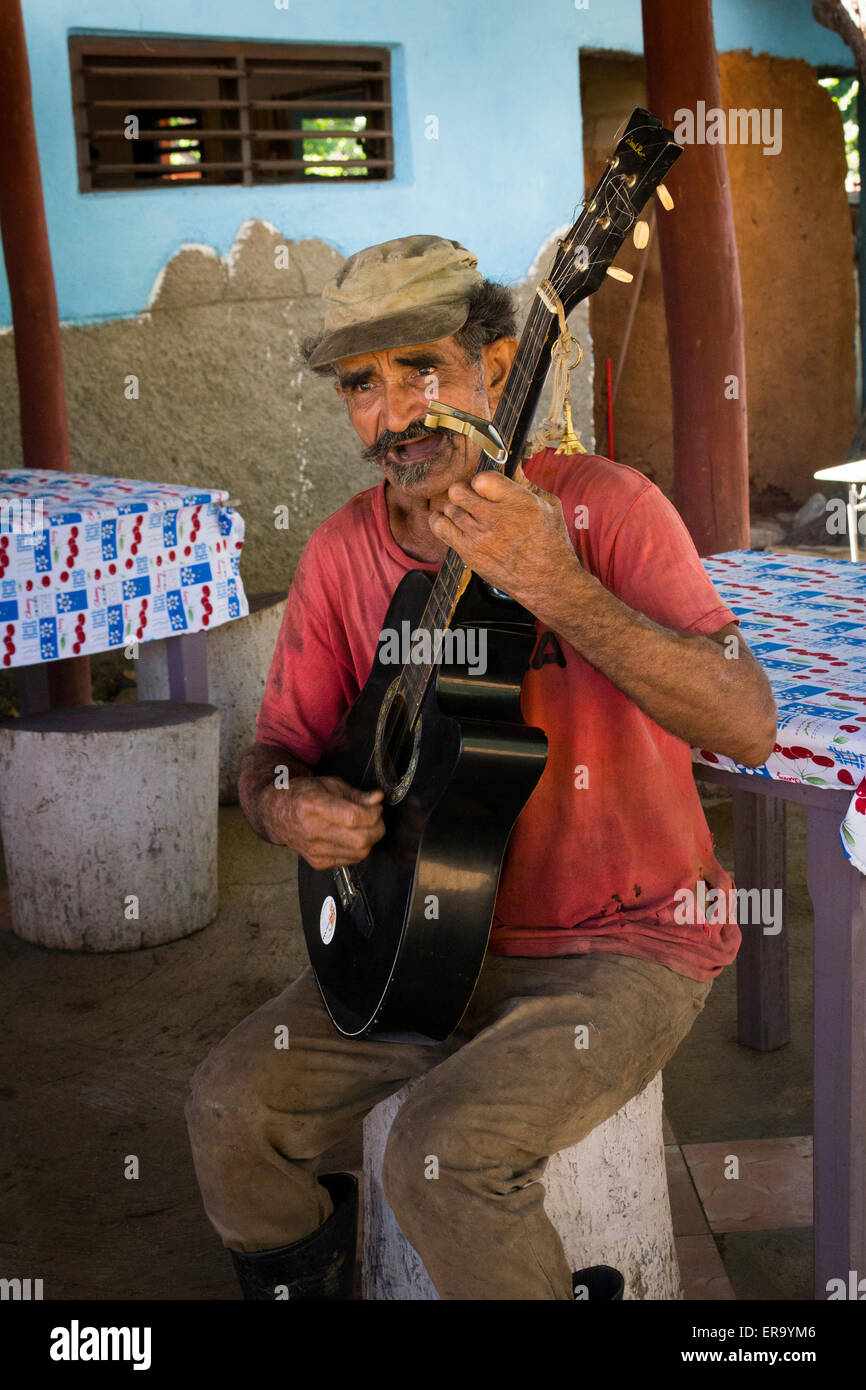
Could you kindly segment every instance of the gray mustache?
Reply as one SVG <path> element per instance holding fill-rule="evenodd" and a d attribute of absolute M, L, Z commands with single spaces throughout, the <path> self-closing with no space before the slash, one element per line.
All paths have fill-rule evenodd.
<path fill-rule="evenodd" d="M 424 424 L 422 419 L 418 419 L 410 424 L 404 431 L 396 432 L 385 430 L 373 444 L 362 451 L 362 457 L 365 461 L 374 462 L 384 458 L 390 450 L 410 441 L 429 434 L 435 434 L 441 432 L 429 430 Z"/>

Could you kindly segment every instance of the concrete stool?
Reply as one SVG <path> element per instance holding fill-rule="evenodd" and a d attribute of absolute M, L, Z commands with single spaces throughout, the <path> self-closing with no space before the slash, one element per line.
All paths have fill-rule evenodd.
<path fill-rule="evenodd" d="M 238 802 L 237 782 L 243 755 L 256 739 L 255 719 L 260 707 L 286 604 L 287 593 L 281 592 L 249 596 L 249 615 L 207 630 L 207 699 L 221 712 L 219 801 L 224 804 Z M 170 700 L 166 641 L 160 640 L 141 643 L 136 669 L 139 700 Z"/>
<path fill-rule="evenodd" d="M 544 1174 L 545 1211 L 559 1234 L 572 1271 L 596 1264 L 611 1264 L 624 1275 L 626 1300 L 669 1300 L 682 1298 L 672 1227 L 665 1165 L 662 1126 L 662 1080 L 659 1072 L 643 1091 L 578 1144 L 551 1157 Z M 381 1181 L 382 1163 L 390 1125 L 417 1080 L 374 1108 L 364 1121 L 364 1170 L 363 1299 L 368 1300 L 431 1300 L 439 1298 L 421 1259 L 403 1235 L 388 1204 Z"/>
<path fill-rule="evenodd" d="M 219 711 L 209 705 L 175 702 L 141 702 L 74 707 L 27 716 L 0 724 L 0 824 L 9 883 L 13 932 L 29 942 L 65 950 L 116 951 L 158 945 L 196 932 L 215 917 L 218 903 L 217 854 Z"/>

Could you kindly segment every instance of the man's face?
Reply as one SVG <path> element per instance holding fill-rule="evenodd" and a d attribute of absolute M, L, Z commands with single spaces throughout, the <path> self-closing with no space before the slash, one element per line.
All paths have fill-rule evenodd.
<path fill-rule="evenodd" d="M 451 483 L 474 475 L 481 452 L 464 437 L 448 431 L 432 431 L 422 423 L 433 399 L 490 419 L 501 392 L 517 345 L 513 339 L 503 339 L 482 348 L 482 362 L 471 364 L 453 336 L 414 346 L 361 354 L 338 361 L 336 389 L 346 402 L 349 419 L 365 447 L 364 457 L 379 463 L 389 481 L 419 505 L 434 506 L 445 499 Z"/>

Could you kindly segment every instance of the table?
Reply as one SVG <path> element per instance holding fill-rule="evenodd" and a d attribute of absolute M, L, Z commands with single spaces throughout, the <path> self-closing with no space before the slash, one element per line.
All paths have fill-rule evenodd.
<path fill-rule="evenodd" d="M 861 486 L 866 484 L 866 460 L 856 460 L 817 471 L 813 475 L 817 480 L 840 481 L 848 484 L 847 518 L 851 561 L 857 563 L 859 558 L 858 513 L 866 510 L 866 486 Z"/>
<path fill-rule="evenodd" d="M 247 615 L 249 609 L 239 570 L 245 524 L 222 490 L 45 470 L 0 470 L 0 629 L 3 667 L 15 669 L 22 715 L 41 711 L 48 703 L 44 663 L 66 657 L 96 653 L 160 638 L 172 638 L 167 644 L 171 699 L 207 703 L 206 629 Z"/>
<path fill-rule="evenodd" d="M 785 806 L 792 799 L 807 807 L 807 880 L 814 911 L 814 1222 L 816 1298 L 826 1299 L 828 1280 L 866 1274 L 866 572 L 846 561 L 769 552 L 735 551 L 707 558 L 703 564 L 769 677 L 779 710 L 778 740 L 767 764 L 752 770 L 710 750 L 693 750 L 695 777 L 724 786 L 733 792 L 735 875 L 738 888 L 785 888 Z M 787 923 L 777 936 L 746 926 L 737 962 L 738 1036 L 742 1043 L 765 1051 L 789 1041 Z"/>

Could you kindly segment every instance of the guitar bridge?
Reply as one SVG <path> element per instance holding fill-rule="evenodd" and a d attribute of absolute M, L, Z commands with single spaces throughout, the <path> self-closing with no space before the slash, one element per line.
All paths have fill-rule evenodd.
<path fill-rule="evenodd" d="M 342 865 L 333 872 L 342 908 L 346 911 L 350 910 L 354 900 L 358 894 L 358 889 L 352 878 L 350 870 Z"/>
<path fill-rule="evenodd" d="M 373 929 L 373 918 L 362 883 L 354 877 L 351 869 L 342 866 L 334 871 L 334 877 L 342 909 L 351 919 L 355 927 L 362 936 L 369 938 Z"/>

